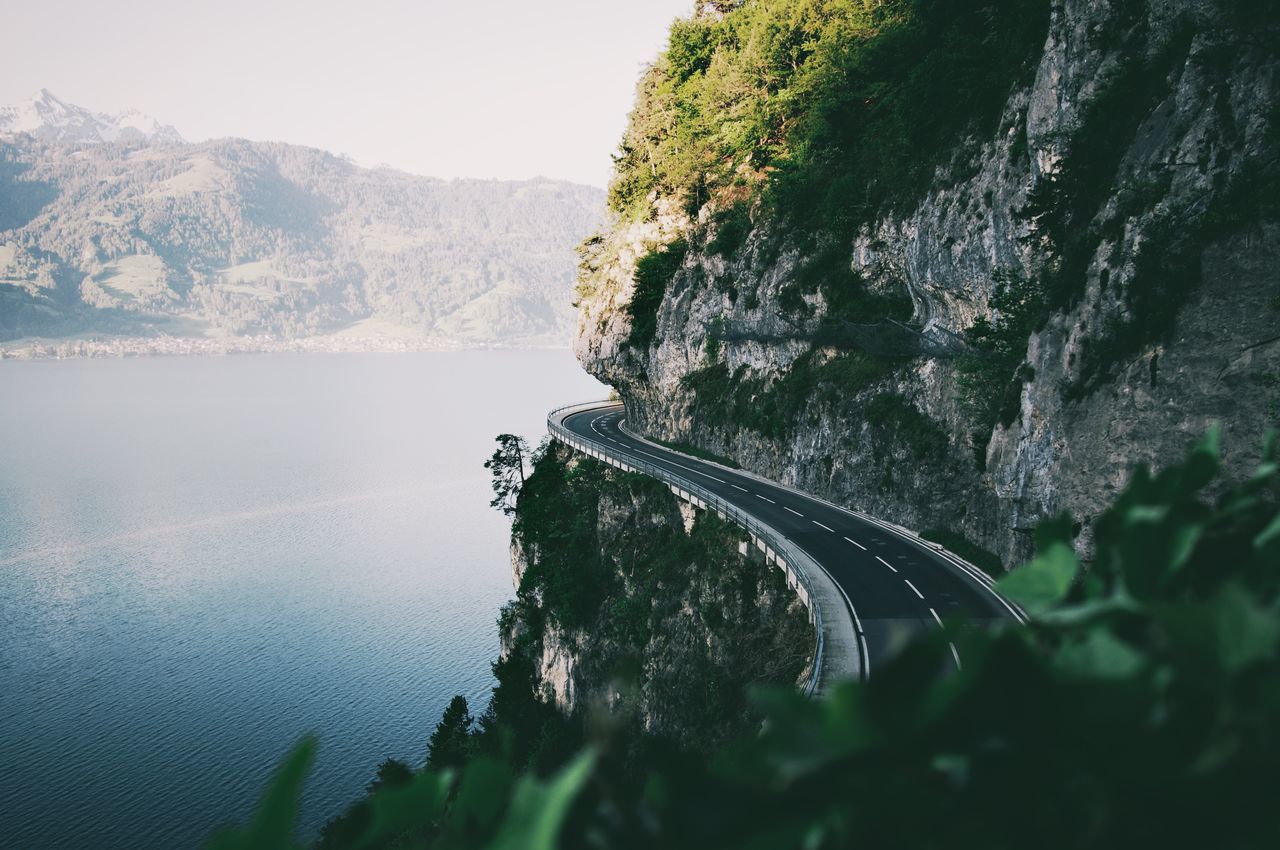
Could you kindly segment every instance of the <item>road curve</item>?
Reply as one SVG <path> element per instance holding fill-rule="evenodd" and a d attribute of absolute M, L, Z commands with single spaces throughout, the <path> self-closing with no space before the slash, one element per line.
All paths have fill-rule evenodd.
<path fill-rule="evenodd" d="M 565 414 L 560 421 L 579 440 L 593 445 L 601 452 L 630 462 L 660 467 L 665 473 L 702 488 L 767 525 L 817 562 L 841 590 L 854 622 L 861 626 L 861 673 L 864 678 L 914 634 L 947 626 L 981 626 L 1009 619 L 1022 620 L 1021 612 L 995 592 L 990 579 L 959 558 L 896 527 L 754 475 L 695 458 L 646 441 L 626 429 L 624 405 L 617 403 Z M 964 663 L 952 642 L 952 655 L 957 668 Z"/>

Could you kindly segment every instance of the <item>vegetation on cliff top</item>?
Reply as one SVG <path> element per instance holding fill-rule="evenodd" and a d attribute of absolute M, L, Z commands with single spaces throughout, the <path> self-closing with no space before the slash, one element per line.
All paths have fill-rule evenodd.
<path fill-rule="evenodd" d="M 989 137 L 1014 86 L 1023 78 L 1045 39 L 1050 3 L 1045 0 L 995 0 L 955 3 L 932 0 L 801 0 L 748 0 L 718 5 L 724 14 L 702 14 L 673 24 L 667 48 L 642 79 L 630 123 L 619 150 L 610 196 L 611 208 L 627 217 L 648 215 L 650 193 L 682 199 L 692 211 L 714 198 L 725 208 L 765 187 L 772 207 L 788 222 L 812 230 L 847 229 L 890 207 L 920 195 L 969 132 Z M 730 222 L 730 231 L 715 248 L 719 253 L 741 242 L 741 222 Z"/>
<path fill-rule="evenodd" d="M 519 587 L 516 612 L 530 635 L 542 634 L 541 621 L 548 620 L 565 632 L 590 636 L 581 660 L 609 667 L 630 667 L 660 644 L 694 640 L 707 644 L 677 654 L 685 669 L 645 669 L 628 676 L 654 693 L 663 692 L 664 712 L 687 735 L 709 744 L 731 730 L 749 728 L 753 717 L 743 691 L 752 682 L 795 682 L 811 648 L 811 631 L 802 610 L 791 610 L 794 598 L 780 572 L 752 565 L 736 551 L 743 534 L 713 514 L 700 512 L 690 528 L 683 528 L 670 489 L 646 475 L 619 472 L 593 459 L 578 457 L 554 445 L 541 454 L 521 496 L 513 535 L 527 554 L 527 567 Z M 692 599 L 705 599 L 692 632 L 681 612 Z M 716 664 L 708 657 L 713 642 L 733 651 L 716 651 Z M 611 668 L 601 675 L 620 675 Z"/>
<path fill-rule="evenodd" d="M 685 259 L 688 248 L 685 239 L 677 239 L 668 245 L 656 247 L 637 260 L 634 278 L 635 288 L 627 309 L 631 322 L 628 343 L 640 349 L 647 348 L 653 341 L 657 331 L 657 313 L 669 283 Z"/>
<path fill-rule="evenodd" d="M 1096 559 L 1084 570 L 1071 549 L 1071 524 L 1066 517 L 1040 527 L 1038 558 L 1003 579 L 1002 589 L 1031 613 L 1030 625 L 991 632 L 950 630 L 912 645 L 866 684 L 846 684 L 819 703 L 786 691 L 760 691 L 754 698 L 769 721 L 708 762 L 672 752 L 651 761 L 642 776 L 628 775 L 608 755 L 618 742 L 604 714 L 588 747 L 547 777 L 518 776 L 498 759 L 478 758 L 459 771 L 419 770 L 405 783 L 376 791 L 366 831 L 346 847 L 625 848 L 829 848 L 859 846 L 1015 848 L 1266 847 L 1280 842 L 1271 781 L 1280 752 L 1280 487 L 1274 441 L 1254 477 L 1234 484 L 1218 481 L 1218 449 L 1213 435 L 1181 462 L 1154 477 L 1140 470 L 1113 506 L 1095 522 Z M 313 744 L 307 741 L 285 762 L 252 823 L 215 840 L 216 849 L 289 847 L 287 835 Z M 965 669 L 947 676 L 950 639 L 959 647 Z"/>

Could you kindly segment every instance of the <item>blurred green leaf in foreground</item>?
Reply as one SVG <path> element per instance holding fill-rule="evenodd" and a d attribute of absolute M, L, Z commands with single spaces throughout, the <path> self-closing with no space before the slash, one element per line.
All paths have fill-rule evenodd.
<path fill-rule="evenodd" d="M 868 847 L 949 848 L 1269 848 L 1280 847 L 1277 771 L 1280 767 L 1280 522 L 1275 441 L 1269 440 L 1256 475 L 1243 482 L 1222 482 L 1216 435 L 1211 433 L 1184 461 L 1154 475 L 1141 468 L 1118 500 L 1094 525 L 1095 558 L 1082 566 L 1071 546 L 1071 523 L 1063 517 L 1040 528 L 1037 557 L 1005 578 L 999 587 L 1032 615 L 1029 625 L 989 631 L 949 629 L 912 645 L 866 684 L 845 683 L 819 703 L 779 690 L 760 690 L 753 697 L 766 719 L 761 732 L 724 749 L 712 762 L 660 747 L 641 763 L 619 761 L 606 741 L 595 740 L 551 777 L 523 776 L 489 756 L 475 756 L 458 770 L 418 771 L 406 785 L 380 788 L 360 805 L 369 808 L 347 836 L 327 830 L 323 846 L 359 848 L 807 848 Z M 211 848 L 286 848 L 313 743 L 305 740 L 283 764 L 249 827 L 217 835 Z M 946 673 L 951 639 L 964 659 L 963 672 Z"/>

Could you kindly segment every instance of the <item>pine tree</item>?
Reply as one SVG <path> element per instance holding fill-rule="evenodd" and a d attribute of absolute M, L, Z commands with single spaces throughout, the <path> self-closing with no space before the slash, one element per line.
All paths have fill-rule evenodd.
<path fill-rule="evenodd" d="M 489 460 L 484 463 L 484 467 L 490 470 L 492 475 L 492 485 L 495 495 L 490 504 L 509 516 L 515 512 L 515 501 L 525 480 L 524 469 L 524 460 L 528 452 L 526 443 L 521 437 L 509 434 L 502 434 L 495 438 L 499 446 Z"/>
<path fill-rule="evenodd" d="M 427 763 L 428 768 L 438 769 L 464 766 L 472 750 L 472 727 L 474 722 L 466 698 L 457 694 L 450 702 L 429 741 Z"/>

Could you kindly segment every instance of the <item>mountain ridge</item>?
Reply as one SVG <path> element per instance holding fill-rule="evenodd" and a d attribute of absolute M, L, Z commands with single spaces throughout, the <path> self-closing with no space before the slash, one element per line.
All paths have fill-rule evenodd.
<path fill-rule="evenodd" d="M 174 127 L 162 124 L 152 116 L 135 109 L 129 109 L 113 114 L 97 112 L 64 101 L 43 87 L 28 99 L 16 105 L 0 107 L 0 134 L 26 134 L 42 140 L 63 143 L 184 143 L 184 139 Z"/>
<path fill-rule="evenodd" d="M 191 143 L 132 137 L 113 142 L 82 142 L 65 135 L 47 138 L 27 133 L 0 136 L 0 340 L 82 337 L 237 339 L 269 337 L 286 340 L 335 336 L 395 340 L 395 347 L 567 346 L 572 330 L 571 290 L 577 261 L 572 248 L 602 223 L 604 193 L 596 188 L 543 178 L 520 181 L 425 178 L 389 168 L 368 169 L 329 152 L 301 146 L 230 138 Z"/>

